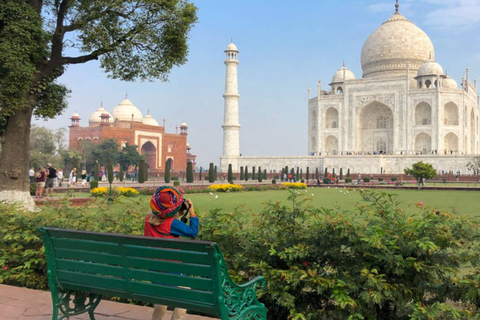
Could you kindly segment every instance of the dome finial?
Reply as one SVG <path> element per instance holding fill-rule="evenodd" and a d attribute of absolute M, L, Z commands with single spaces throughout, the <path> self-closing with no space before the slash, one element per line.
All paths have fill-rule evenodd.
<path fill-rule="evenodd" d="M 345 67 L 345 60 L 343 60 L 343 67 Z"/>
<path fill-rule="evenodd" d="M 399 2 L 400 1 L 396 0 L 395 9 L 396 13 L 400 12 L 399 11 Z"/>
<path fill-rule="evenodd" d="M 126 92 L 125 98 L 128 99 L 128 92 Z"/>

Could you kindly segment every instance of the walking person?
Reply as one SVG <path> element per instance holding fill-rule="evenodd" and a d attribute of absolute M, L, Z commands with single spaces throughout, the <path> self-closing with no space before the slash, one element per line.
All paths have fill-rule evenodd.
<path fill-rule="evenodd" d="M 195 238 L 198 234 L 199 220 L 194 211 L 193 203 L 188 199 L 184 199 L 181 193 L 173 187 L 167 186 L 160 186 L 152 196 L 150 203 L 151 212 L 148 213 L 145 219 L 144 230 L 144 236 L 164 238 L 177 239 L 181 236 Z M 152 320 L 162 320 L 167 310 L 167 306 L 155 304 L 152 316 Z M 175 308 L 172 315 L 171 320 L 182 320 L 186 313 L 186 309 L 180 308 Z M 190 214 L 190 224 L 187 224 L 186 214 Z"/>
<path fill-rule="evenodd" d="M 86 170 L 82 170 L 81 175 L 82 183 L 82 187 L 85 187 L 87 182 L 87 174 Z"/>
<path fill-rule="evenodd" d="M 76 175 L 77 175 L 76 173 L 77 169 L 75 168 L 73 168 L 70 173 L 69 179 L 68 186 L 69 187 L 76 184 Z"/>
<path fill-rule="evenodd" d="M 63 170 L 62 169 L 58 169 L 57 172 L 57 179 L 58 187 L 62 187 L 64 176 Z"/>
<path fill-rule="evenodd" d="M 46 167 L 47 167 L 47 172 L 46 170 L 47 177 L 45 185 L 46 191 L 46 196 L 48 197 L 50 190 L 50 196 L 53 196 L 53 191 L 54 185 L 56 181 L 57 173 L 56 169 L 52 167 L 52 166 L 49 162 Z"/>
<path fill-rule="evenodd" d="M 42 198 L 43 196 L 43 191 L 45 186 L 46 174 L 45 169 L 42 167 L 40 167 L 38 172 L 36 173 L 35 177 L 36 187 L 35 198 Z"/>

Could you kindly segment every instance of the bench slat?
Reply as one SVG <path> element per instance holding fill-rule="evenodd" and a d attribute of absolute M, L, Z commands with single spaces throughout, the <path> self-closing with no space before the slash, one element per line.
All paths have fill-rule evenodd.
<path fill-rule="evenodd" d="M 150 259 L 129 257 L 128 256 L 127 261 L 128 267 L 148 270 L 161 271 L 165 272 L 180 273 L 195 276 L 211 277 L 214 271 L 211 266 L 191 264 L 185 263 L 177 263 L 170 261 L 166 261 Z"/>
<path fill-rule="evenodd" d="M 80 261 L 88 261 L 98 263 L 102 263 L 112 265 L 123 265 L 123 260 L 122 256 L 95 252 L 84 251 L 80 250 L 60 249 L 55 249 L 55 256 L 58 258 L 79 260 Z"/>
<path fill-rule="evenodd" d="M 102 233 L 87 232 L 72 230 L 68 230 L 48 228 L 48 232 L 51 238 L 55 238 L 78 239 L 96 241 L 123 244 L 145 246 L 158 247 L 176 249 L 182 249 L 185 247 L 185 243 L 188 243 L 189 249 L 193 251 L 198 251 L 203 252 L 212 251 L 213 242 L 180 240 L 140 236 L 131 236 L 114 234 Z"/>
<path fill-rule="evenodd" d="M 148 258 L 165 259 L 178 261 L 190 263 L 210 265 L 212 261 L 206 252 L 202 252 L 179 250 L 166 249 L 162 248 L 125 245 L 125 253 L 127 256 L 134 257 Z"/>
<path fill-rule="evenodd" d="M 57 270 L 57 273 L 60 284 L 64 281 L 77 284 L 82 284 L 94 288 L 101 287 L 99 288 L 118 290 L 127 291 L 127 284 L 124 279 L 119 278 L 102 276 L 98 275 L 93 275 L 85 273 L 61 270 Z"/>
<path fill-rule="evenodd" d="M 157 283 L 169 285 L 175 285 L 189 287 L 195 289 L 210 291 L 214 291 L 214 284 L 211 278 L 190 277 L 185 275 L 174 274 L 170 273 L 163 273 L 143 270 L 129 269 L 129 278 L 132 280 L 151 281 Z"/>
<path fill-rule="evenodd" d="M 111 266 L 103 264 L 99 264 L 90 262 L 77 261 L 58 259 L 55 260 L 57 270 L 61 270 L 77 272 L 86 272 L 84 273 L 103 275 L 124 278 L 126 274 L 126 270 L 122 267 Z"/>
<path fill-rule="evenodd" d="M 168 297 L 162 297 L 158 298 L 149 296 L 142 294 L 137 293 L 133 294 L 134 300 L 155 304 L 161 304 L 166 305 L 172 307 L 179 307 L 187 309 L 187 310 L 200 312 L 219 317 L 218 309 L 212 304 L 206 304 L 192 303 L 188 301 L 184 301 L 180 299 L 168 299 Z"/>
<path fill-rule="evenodd" d="M 132 281 L 130 283 L 130 289 L 132 294 L 140 294 L 157 298 L 168 297 L 172 298 L 181 299 L 185 301 L 189 301 L 191 304 L 195 304 L 199 302 L 204 303 L 210 302 L 214 300 L 213 293 L 207 291 L 203 291 L 186 288 L 149 283 Z"/>
<path fill-rule="evenodd" d="M 75 239 L 71 239 L 51 238 L 54 246 L 57 248 L 89 251 L 106 253 L 111 254 L 118 255 L 122 255 L 122 247 L 116 243 L 91 241 Z"/>

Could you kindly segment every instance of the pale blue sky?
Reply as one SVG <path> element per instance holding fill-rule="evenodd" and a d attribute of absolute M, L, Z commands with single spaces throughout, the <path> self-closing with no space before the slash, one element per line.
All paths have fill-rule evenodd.
<path fill-rule="evenodd" d="M 314 96 L 317 79 L 322 78 L 324 90 L 344 59 L 357 78 L 361 77 L 360 54 L 364 42 L 371 33 L 393 14 L 395 1 L 391 0 L 305 0 L 301 1 L 281 0 L 199 0 L 193 2 L 197 5 L 199 20 L 193 30 L 189 41 L 190 51 L 187 64 L 172 70 L 169 83 L 124 82 L 108 79 L 95 62 L 69 67 L 60 81 L 72 90 L 68 109 L 55 120 L 34 122 L 53 128 L 69 126 L 69 118 L 76 110 L 82 118 L 81 125 L 88 126 L 88 116 L 102 104 L 110 111 L 123 100 L 127 91 L 129 99 L 146 115 L 147 111 L 160 123 L 165 116 L 167 132 L 175 132 L 175 127 L 184 121 L 190 126 L 188 140 L 192 147 L 192 153 L 197 154 L 197 164 L 206 167 L 210 161 L 218 164 L 222 151 L 223 98 L 225 70 L 223 51 L 232 37 L 239 50 L 239 92 L 241 96 L 239 103 L 240 119 L 240 152 L 244 155 L 307 155 L 307 90 L 310 85 Z M 436 59 L 459 84 L 468 64 L 471 78 L 480 77 L 480 0 L 400 0 L 400 12 L 427 33 L 435 46 Z"/>

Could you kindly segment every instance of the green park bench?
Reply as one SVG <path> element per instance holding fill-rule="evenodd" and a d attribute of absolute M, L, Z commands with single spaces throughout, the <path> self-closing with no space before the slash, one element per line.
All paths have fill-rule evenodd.
<path fill-rule="evenodd" d="M 47 274 L 53 302 L 53 320 L 62 319 L 88 312 L 90 319 L 94 320 L 94 311 L 103 296 L 116 297 L 149 303 L 183 308 L 224 319 L 238 320 L 243 319 L 266 319 L 267 315 L 266 307 L 256 299 L 256 290 L 258 286 L 263 287 L 265 283 L 264 277 L 257 277 L 243 285 L 236 285 L 229 277 L 221 250 L 215 242 L 179 240 L 89 232 L 51 228 L 39 228 L 45 247 L 48 269 Z"/>

